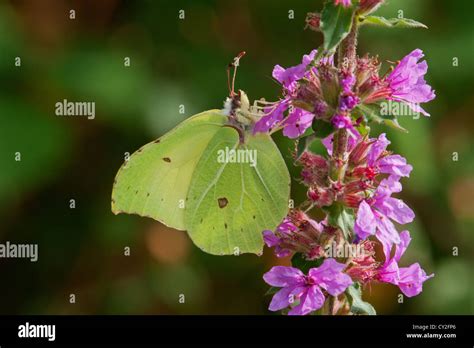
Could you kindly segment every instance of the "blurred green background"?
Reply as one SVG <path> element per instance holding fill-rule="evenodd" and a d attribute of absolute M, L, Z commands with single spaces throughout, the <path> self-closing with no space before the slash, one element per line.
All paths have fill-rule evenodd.
<path fill-rule="evenodd" d="M 321 44 L 321 34 L 303 30 L 306 12 L 321 10 L 321 0 L 275 0 L 101 1 L 20 0 L 0 3 L 0 241 L 39 244 L 39 261 L 0 259 L 0 314 L 263 314 L 270 299 L 261 275 L 276 263 L 287 264 L 289 260 L 277 260 L 267 248 L 263 256 L 218 257 L 205 254 L 191 244 L 185 232 L 173 231 L 149 219 L 110 213 L 110 196 L 113 179 L 125 155 L 166 132 L 183 119 L 203 110 L 220 107 L 227 94 L 226 66 L 239 51 L 247 51 L 238 74 L 237 87 L 246 90 L 251 98 L 276 99 L 280 91 L 270 75 L 275 64 L 286 66 L 298 64 L 302 55 Z M 417 47 L 423 49 L 429 64 L 428 78 L 438 97 L 426 107 L 431 118 L 399 120 L 410 131 L 409 135 L 388 131 L 392 149 L 406 156 L 414 168 L 411 178 L 404 180 L 403 199 L 414 209 L 418 217 L 409 227 L 414 240 L 402 263 L 420 262 L 427 271 L 437 276 L 425 283 L 423 295 L 397 303 L 398 287 L 373 284 L 365 292 L 380 314 L 473 314 L 474 184 L 473 118 L 474 98 L 473 1 L 391 0 L 378 13 L 393 18 L 400 13 L 429 25 L 429 30 L 362 28 L 358 53 L 378 54 L 381 61 L 396 61 Z M 55 103 L 63 100 L 96 102 L 96 119 L 55 116 Z M 275 138 L 287 158 L 291 143 L 277 134 Z M 294 184 L 293 191 L 297 202 L 303 198 L 304 189 Z M 76 294 L 76 304 L 69 303 L 69 294 Z M 124 57 L 130 57 L 131 67 L 124 67 Z M 69 19 L 69 10 L 75 9 L 75 19 Z M 21 57 L 21 67 L 15 66 L 15 57 Z M 184 10 L 185 20 L 178 19 L 179 11 Z M 15 161 L 15 152 L 21 152 L 21 161 Z M 131 256 L 124 256 L 125 247 L 130 247 Z M 75 209 L 70 209 L 71 198 L 77 203 Z M 453 161 L 453 152 L 458 152 L 459 161 Z M 185 295 L 185 303 L 178 302 L 181 294 Z M 458 256 L 453 255 L 453 247 L 459 248 Z M 294 10 L 294 19 L 289 18 L 289 10 Z"/>

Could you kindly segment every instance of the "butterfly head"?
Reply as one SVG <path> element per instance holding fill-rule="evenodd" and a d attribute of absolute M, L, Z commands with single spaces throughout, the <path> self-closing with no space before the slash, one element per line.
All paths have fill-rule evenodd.
<path fill-rule="evenodd" d="M 245 50 L 236 56 L 232 62 L 228 65 L 227 70 L 229 94 L 224 103 L 224 107 L 223 111 L 224 115 L 228 116 L 231 122 L 237 123 L 246 126 L 252 124 L 251 109 L 250 102 L 248 97 L 246 93 L 240 89 L 235 93 L 235 81 L 236 77 L 237 69 L 240 63 L 240 59 L 246 54 Z M 233 68 L 233 74 L 231 79 L 231 71 Z"/>

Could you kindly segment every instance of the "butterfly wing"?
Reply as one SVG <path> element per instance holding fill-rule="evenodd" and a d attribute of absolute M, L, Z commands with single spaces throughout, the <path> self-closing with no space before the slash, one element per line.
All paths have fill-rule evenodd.
<path fill-rule="evenodd" d="M 185 230 L 184 215 L 187 194 L 196 165 L 211 140 L 226 122 L 226 117 L 218 110 L 210 110 L 194 116 L 186 120 L 159 139 L 145 145 L 130 156 L 129 160 L 125 162 L 119 170 L 114 182 L 112 194 L 112 212 L 116 214 L 122 213 L 135 214 L 152 218 L 161 222 L 170 227 L 180 230 Z"/>
<path fill-rule="evenodd" d="M 262 252 L 263 244 L 262 231 L 266 229 L 274 230 L 288 212 L 288 202 L 290 190 L 290 178 L 288 170 L 279 150 L 268 134 L 248 135 L 244 144 L 240 144 L 238 131 L 229 127 L 223 127 L 213 136 L 197 165 L 190 186 L 187 205 L 185 212 L 185 224 L 189 234 L 195 244 L 208 253 L 220 255 L 227 254 L 253 253 L 258 254 Z M 237 163 L 221 162 L 217 160 L 219 150 L 224 150 L 226 147 L 230 149 L 256 151 L 256 165 L 252 166 L 248 163 Z"/>

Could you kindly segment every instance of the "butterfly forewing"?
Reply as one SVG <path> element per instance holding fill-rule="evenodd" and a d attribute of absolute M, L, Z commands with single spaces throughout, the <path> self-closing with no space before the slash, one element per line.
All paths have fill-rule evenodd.
<path fill-rule="evenodd" d="M 124 163 L 117 174 L 114 184 L 112 195 L 112 210 L 115 214 L 122 213 L 136 214 L 149 217 L 159 221 L 170 227 L 181 230 L 185 230 L 184 213 L 186 206 L 186 198 L 196 165 L 211 140 L 226 122 L 226 118 L 219 110 L 210 110 L 194 116 L 185 121 L 156 141 L 147 144 L 130 156 L 129 160 Z"/>

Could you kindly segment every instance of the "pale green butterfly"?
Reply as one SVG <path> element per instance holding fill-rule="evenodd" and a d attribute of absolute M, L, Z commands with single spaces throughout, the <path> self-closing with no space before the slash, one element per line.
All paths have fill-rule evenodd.
<path fill-rule="evenodd" d="M 233 81 L 230 96 L 226 101 L 223 110 L 209 110 L 191 117 L 157 140 L 147 144 L 132 154 L 119 170 L 115 179 L 112 194 L 112 210 L 115 214 L 126 213 L 149 217 L 177 230 L 186 230 L 195 244 L 205 252 L 221 255 L 252 253 L 261 254 L 263 246 L 262 231 L 275 229 L 288 212 L 290 181 L 288 170 L 278 148 L 268 134 L 252 134 L 250 127 L 256 116 L 252 111 L 245 92 L 234 93 Z M 235 72 L 240 55 L 233 62 L 235 82 Z"/>

